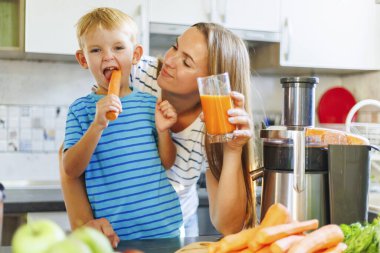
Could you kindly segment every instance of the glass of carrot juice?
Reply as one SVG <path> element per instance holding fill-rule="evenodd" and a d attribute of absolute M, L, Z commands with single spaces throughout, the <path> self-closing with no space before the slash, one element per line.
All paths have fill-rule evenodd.
<path fill-rule="evenodd" d="M 220 74 L 197 78 L 201 101 L 208 141 L 211 143 L 221 143 L 230 141 L 233 137 L 233 131 L 237 128 L 229 122 L 227 111 L 234 107 L 230 95 L 231 91 L 229 77 L 228 73 L 224 73 Z"/>

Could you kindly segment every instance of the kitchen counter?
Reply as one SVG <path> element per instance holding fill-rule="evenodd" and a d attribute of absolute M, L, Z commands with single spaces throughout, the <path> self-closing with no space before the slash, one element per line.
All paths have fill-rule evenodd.
<path fill-rule="evenodd" d="M 66 211 L 65 207 L 62 194 L 61 189 L 23 189 L 6 189 L 5 192 L 6 198 L 4 202 L 4 214 L 15 213 L 41 212 Z"/>
<path fill-rule="evenodd" d="M 194 242 L 209 241 L 216 241 L 220 238 L 216 236 L 198 236 L 200 237 L 178 238 L 161 239 L 141 240 L 137 240 L 121 241 L 118 246 L 116 250 L 122 252 L 128 249 L 137 249 L 142 251 L 146 253 L 172 253 L 181 248 L 189 244 Z M 0 253 L 11 253 L 11 247 L 0 247 Z"/>
<path fill-rule="evenodd" d="M 5 191 L 6 198 L 4 202 L 4 213 L 16 213 L 39 212 L 45 212 L 66 211 L 63 198 L 62 192 L 60 188 L 51 188 L 47 189 L 37 188 L 13 188 L 7 189 Z M 206 190 L 202 188 L 198 190 L 199 200 L 199 207 L 209 207 L 208 198 Z"/>

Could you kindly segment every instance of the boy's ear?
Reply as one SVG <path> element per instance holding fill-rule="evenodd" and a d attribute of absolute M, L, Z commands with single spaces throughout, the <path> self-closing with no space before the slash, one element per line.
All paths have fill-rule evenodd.
<path fill-rule="evenodd" d="M 84 55 L 83 50 L 77 50 L 75 55 L 78 62 L 83 68 L 87 69 L 88 67 L 87 61 Z"/>
<path fill-rule="evenodd" d="M 143 54 L 143 49 L 141 45 L 139 44 L 138 43 L 135 47 L 133 54 L 132 64 L 134 65 L 138 63 L 140 60 Z"/>

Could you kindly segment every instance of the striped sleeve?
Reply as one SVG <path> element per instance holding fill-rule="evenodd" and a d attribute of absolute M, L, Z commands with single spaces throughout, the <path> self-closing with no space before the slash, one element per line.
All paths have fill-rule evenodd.
<path fill-rule="evenodd" d="M 76 100 L 69 108 L 66 121 L 65 137 L 64 144 L 64 150 L 66 150 L 76 144 L 82 137 L 84 132 L 81 126 L 80 121 L 80 111 L 83 110 L 83 105 L 80 100 Z"/>
<path fill-rule="evenodd" d="M 161 90 L 157 83 L 157 72 L 158 60 L 155 58 L 147 56 L 143 56 L 138 65 L 134 67 L 134 69 L 131 74 L 131 82 L 132 86 L 137 88 L 139 90 L 150 94 L 156 97 L 161 93 Z"/>

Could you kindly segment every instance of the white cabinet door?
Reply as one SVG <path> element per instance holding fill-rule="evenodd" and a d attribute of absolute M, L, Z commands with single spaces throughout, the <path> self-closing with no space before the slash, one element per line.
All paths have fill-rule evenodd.
<path fill-rule="evenodd" d="M 144 27 L 144 20 L 147 18 L 143 16 L 143 4 L 144 0 L 131 1 L 117 0 L 93 0 L 89 1 L 83 0 L 26 0 L 25 45 L 26 52 L 40 53 L 57 54 L 73 55 L 78 48 L 76 36 L 76 24 L 79 18 L 87 12 L 97 7 L 101 7 L 106 6 L 120 9 L 134 18 L 141 31 L 148 31 Z M 143 33 L 139 39 L 146 40 Z"/>
<path fill-rule="evenodd" d="M 197 0 L 150 0 L 149 14 L 150 22 L 183 25 L 191 25 L 200 22 L 213 22 L 221 24 L 229 28 L 236 29 L 275 32 L 279 32 L 280 28 L 280 0 Z"/>
<path fill-rule="evenodd" d="M 222 24 L 229 28 L 235 29 L 252 30 L 258 31 L 279 32 L 280 30 L 280 0 L 219 0 L 216 7 L 218 15 Z"/>
<path fill-rule="evenodd" d="M 282 9 L 282 34 L 280 50 L 280 65 L 284 66 L 322 68 L 343 69 L 359 69 L 364 70 L 379 69 L 380 65 L 379 42 L 379 24 L 376 23 L 376 12 L 380 14 L 379 9 L 380 5 L 376 5 L 374 0 L 320 0 L 316 1 L 294 0 L 283 0 Z"/>
<path fill-rule="evenodd" d="M 149 16 L 150 22 L 186 25 L 190 25 L 194 24 L 198 22 L 209 22 L 211 19 L 212 0 L 150 0 L 149 5 Z"/>

